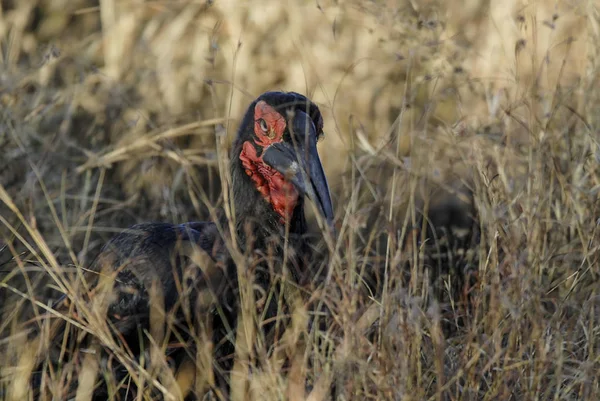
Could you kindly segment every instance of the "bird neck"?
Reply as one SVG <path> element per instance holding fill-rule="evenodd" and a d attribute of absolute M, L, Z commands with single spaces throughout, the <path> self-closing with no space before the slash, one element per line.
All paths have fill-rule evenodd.
<path fill-rule="evenodd" d="M 296 248 L 302 240 L 302 235 L 307 231 L 307 225 L 304 213 L 304 203 L 302 198 L 298 199 L 297 203 L 287 221 L 282 221 L 281 215 L 275 211 L 272 205 L 266 201 L 238 163 L 234 163 L 232 167 L 232 188 L 236 234 L 241 248 L 250 248 L 260 251 L 266 251 L 270 248 L 279 253 L 286 245 Z"/>

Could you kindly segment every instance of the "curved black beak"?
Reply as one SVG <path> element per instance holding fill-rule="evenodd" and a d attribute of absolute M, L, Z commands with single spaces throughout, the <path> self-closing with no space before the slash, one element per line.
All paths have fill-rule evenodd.
<path fill-rule="evenodd" d="M 264 162 L 282 174 L 294 184 L 300 192 L 312 200 L 317 206 L 330 227 L 333 227 L 333 207 L 327 180 L 323 170 L 317 150 L 316 142 L 317 138 L 315 127 L 311 119 L 306 113 L 296 110 L 289 122 L 290 137 L 287 141 L 273 144 L 264 151 L 263 158 Z"/>

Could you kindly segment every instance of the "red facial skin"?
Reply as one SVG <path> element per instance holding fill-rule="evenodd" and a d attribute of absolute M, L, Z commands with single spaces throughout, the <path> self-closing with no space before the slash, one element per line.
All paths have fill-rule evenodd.
<path fill-rule="evenodd" d="M 260 101 L 255 105 L 254 118 L 254 130 L 256 137 L 255 144 L 264 149 L 259 158 L 255 147 L 250 140 L 243 142 L 240 159 L 247 175 L 250 177 L 265 200 L 269 202 L 273 208 L 281 217 L 282 222 L 289 217 L 297 204 L 299 195 L 297 190 L 292 183 L 286 181 L 283 175 L 265 163 L 262 159 L 265 150 L 271 145 L 282 141 L 286 125 L 285 118 L 264 101 Z M 264 120 L 265 124 L 260 121 Z"/>

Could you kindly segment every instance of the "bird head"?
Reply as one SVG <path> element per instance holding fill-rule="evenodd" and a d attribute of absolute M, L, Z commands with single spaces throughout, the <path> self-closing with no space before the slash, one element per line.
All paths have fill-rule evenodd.
<path fill-rule="evenodd" d="M 247 209 L 251 205 L 243 205 L 244 201 L 251 202 L 251 194 L 262 199 L 262 205 L 267 206 L 280 223 L 302 211 L 304 197 L 311 199 L 331 227 L 333 219 L 333 208 L 328 185 L 317 150 L 317 142 L 323 135 L 323 120 L 318 107 L 305 96 L 292 92 L 266 92 L 256 99 L 249 107 L 243 119 L 233 148 L 232 165 L 235 180 L 242 181 L 247 185 L 237 185 L 237 197 L 246 199 L 239 199 L 240 206 Z M 254 188 L 246 190 L 249 185 Z"/>

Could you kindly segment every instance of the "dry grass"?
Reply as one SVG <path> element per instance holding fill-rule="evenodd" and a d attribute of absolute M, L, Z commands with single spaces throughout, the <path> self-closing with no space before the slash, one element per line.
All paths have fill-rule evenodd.
<path fill-rule="evenodd" d="M 525 400 L 600 400 L 600 198 L 600 10 L 594 1 L 386 1 L 221 1 L 9 0 L 0 2 L 0 361 L 0 395 L 25 400 L 33 356 L 49 337 L 33 345 L 21 321 L 35 316 L 43 334 L 52 329 L 52 314 L 94 339 L 92 346 L 72 351 L 82 355 L 44 378 L 48 391 L 59 400 L 75 376 L 79 378 L 78 400 L 90 399 L 90 378 L 103 369 L 89 349 L 109 348 L 128 370 L 130 380 L 174 400 L 185 386 L 200 399 L 215 380 L 209 368 L 212 347 L 203 324 L 199 324 L 194 353 L 183 365 L 198 367 L 179 375 L 179 387 L 163 355 L 162 326 L 155 328 L 150 364 L 134 360 L 110 334 L 101 305 L 76 301 L 79 313 L 54 311 L 46 305 L 61 294 L 74 294 L 78 268 L 85 267 L 112 234 L 138 221 L 182 221 L 210 219 L 213 208 L 223 206 L 223 160 L 242 112 L 252 99 L 268 89 L 294 90 L 308 95 L 322 107 L 326 136 L 319 147 L 336 206 L 338 236 L 326 246 L 335 252 L 328 265 L 328 278 L 290 296 L 291 318 L 285 335 L 272 345 L 263 337 L 251 287 L 253 278 L 239 272 L 243 311 L 236 338 L 236 363 L 232 378 L 232 399 Z M 429 212 L 433 224 L 452 226 L 454 235 L 441 235 L 439 243 L 415 241 L 412 229 L 419 211 Z M 449 244 L 461 225 L 470 243 Z M 472 207 L 477 212 L 475 225 L 462 224 Z M 331 312 L 325 316 L 313 313 L 315 304 Z M 365 292 L 363 282 L 371 280 L 374 293 Z"/>

